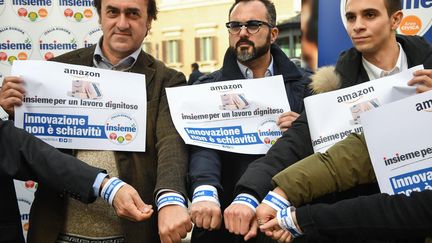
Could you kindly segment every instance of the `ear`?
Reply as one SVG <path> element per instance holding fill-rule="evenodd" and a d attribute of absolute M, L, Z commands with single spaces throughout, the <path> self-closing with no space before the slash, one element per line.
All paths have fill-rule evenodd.
<path fill-rule="evenodd" d="M 392 14 L 391 18 L 392 24 L 392 30 L 396 30 L 399 26 L 402 20 L 403 16 L 403 12 L 400 10 Z"/>
<path fill-rule="evenodd" d="M 276 40 L 278 36 L 279 32 L 279 31 L 277 27 L 273 27 L 271 30 L 271 44 L 273 44 Z"/>

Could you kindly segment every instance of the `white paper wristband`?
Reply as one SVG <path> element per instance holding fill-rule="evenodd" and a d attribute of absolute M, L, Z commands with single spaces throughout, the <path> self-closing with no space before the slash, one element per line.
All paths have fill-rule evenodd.
<path fill-rule="evenodd" d="M 157 204 L 158 211 L 162 208 L 169 205 L 178 205 L 186 208 L 188 206 L 184 197 L 178 193 L 171 192 L 169 193 L 165 193 L 161 195 L 158 199 L 156 204 Z"/>
<path fill-rule="evenodd" d="M 270 191 L 263 200 L 262 203 L 263 203 L 271 207 L 275 210 L 278 211 L 288 207 L 291 205 L 290 202 L 278 194 L 272 191 Z"/>
<path fill-rule="evenodd" d="M 220 202 L 219 202 L 217 190 L 214 186 L 208 185 L 204 185 L 197 187 L 194 191 L 192 199 L 192 204 L 203 201 L 208 201 L 213 202 L 220 206 Z"/>
<path fill-rule="evenodd" d="M 240 204 L 245 205 L 249 207 L 255 212 L 256 212 L 256 208 L 258 205 L 259 204 L 257 199 L 251 195 L 250 194 L 242 193 L 235 198 L 231 204 Z"/>
<path fill-rule="evenodd" d="M 296 227 L 292 218 L 292 213 L 290 212 L 296 209 L 293 207 L 288 207 L 277 212 L 277 218 L 279 225 L 281 228 L 290 232 L 294 238 L 296 238 L 302 236 L 302 235 L 297 227 Z"/>
<path fill-rule="evenodd" d="M 101 195 L 102 199 L 109 203 L 112 207 L 113 200 L 116 194 L 121 187 L 127 183 L 124 182 L 117 177 L 113 177 L 108 180 L 108 181 L 103 187 L 101 191 Z"/>

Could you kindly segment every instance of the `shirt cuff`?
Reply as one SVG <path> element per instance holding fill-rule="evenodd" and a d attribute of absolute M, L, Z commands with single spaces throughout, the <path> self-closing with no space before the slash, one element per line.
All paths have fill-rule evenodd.
<path fill-rule="evenodd" d="M 99 194 L 101 188 L 101 185 L 105 177 L 107 177 L 108 174 L 101 172 L 96 176 L 94 183 L 93 184 L 93 194 L 96 198 L 97 196 L 98 198 Z"/>

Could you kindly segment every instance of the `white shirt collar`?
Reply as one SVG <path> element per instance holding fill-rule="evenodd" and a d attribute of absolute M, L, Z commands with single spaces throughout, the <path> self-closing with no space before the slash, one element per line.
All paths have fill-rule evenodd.
<path fill-rule="evenodd" d="M 367 73 L 370 80 L 372 80 L 395 74 L 408 69 L 407 56 L 399 42 L 398 44 L 399 48 L 399 55 L 395 66 L 392 70 L 388 71 L 386 71 L 380 68 L 369 62 L 363 57 L 362 58 L 362 63 Z"/>
<path fill-rule="evenodd" d="M 237 60 L 237 63 L 239 67 L 241 72 L 246 79 L 252 79 L 254 78 L 253 71 L 249 68 L 246 66 L 242 64 Z M 268 77 L 273 76 L 274 72 L 273 63 L 273 58 L 271 55 L 271 60 L 269 65 L 265 73 L 265 77 Z"/>

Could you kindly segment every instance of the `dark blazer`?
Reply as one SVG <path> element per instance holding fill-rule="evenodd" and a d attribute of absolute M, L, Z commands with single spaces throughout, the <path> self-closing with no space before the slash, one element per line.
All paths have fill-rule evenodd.
<path fill-rule="evenodd" d="M 135 187 L 146 204 L 154 204 L 154 192 L 160 189 L 170 189 L 181 193 L 186 197 L 185 184 L 185 179 L 188 155 L 184 142 L 176 131 L 171 119 L 166 95 L 165 88 L 186 84 L 185 76 L 181 73 L 167 67 L 161 62 L 141 51 L 136 62 L 129 72 L 145 74 L 147 97 L 146 151 L 142 153 L 136 152 L 114 152 L 120 179 Z M 64 225 L 64 217 L 66 204 L 64 200 L 40 186 L 35 195 L 35 199 L 30 214 L 30 227 L 28 236 L 29 242 L 54 242 Z M 157 223 L 157 213 L 154 213 L 151 219 L 137 223 L 122 219 L 122 226 L 127 242 L 149 242 L 154 243 L 159 242 Z M 92 46 L 67 53 L 54 59 L 59 62 L 89 66 L 93 66 L 93 54 L 96 46 Z"/>
<path fill-rule="evenodd" d="M 222 211 L 226 209 L 237 195 L 234 190 L 236 185 L 250 163 L 263 156 L 258 155 L 234 153 L 195 146 L 191 146 L 190 152 L 189 171 L 189 196 L 199 185 L 210 185 L 214 186 L 218 189 L 221 206 Z M 284 84 L 287 97 L 292 111 L 299 113 L 304 110 L 303 98 L 310 95 L 308 74 L 294 64 L 278 46 L 273 44 L 270 50 L 273 57 L 273 64 L 274 74 L 283 76 Z M 228 49 L 225 55 L 223 65 L 221 69 L 201 78 L 194 84 L 217 82 L 232 80 L 245 79 L 239 68 L 235 54 L 231 49 Z M 192 236 L 192 242 L 244 242 L 243 237 L 239 237 L 229 233 L 223 226 L 220 230 L 208 231 L 195 227 Z M 259 234 L 257 238 L 250 240 L 252 242 L 264 242 L 271 240 L 263 234 Z M 260 177 L 255 177 L 254 180 L 260 180 Z"/>
<path fill-rule="evenodd" d="M 4 122 L 0 120 L 0 195 L 2 195 L 0 202 L 1 213 L 0 222 L 0 243 L 10 242 L 19 243 L 24 242 L 20 217 L 14 185 L 12 179 L 27 180 L 34 180 L 50 189 L 53 194 L 60 196 L 68 195 L 85 203 L 93 202 L 96 198 L 93 194 L 92 186 L 98 173 L 103 171 L 103 170 L 90 166 L 75 158 L 69 155 L 62 153 L 56 149 L 22 130 L 14 127 L 12 121 Z"/>
<path fill-rule="evenodd" d="M 234 187 L 251 162 L 263 156 L 261 155 L 255 155 L 234 153 L 195 146 L 191 146 L 191 154 L 189 164 L 189 179 L 190 185 L 189 190 L 190 196 L 198 186 L 205 185 L 211 185 L 216 187 L 219 192 L 219 198 L 223 209 L 229 205 L 237 194 L 234 194 Z M 304 110 L 303 98 L 311 95 L 308 86 L 310 82 L 308 75 L 296 66 L 277 45 L 272 45 L 270 50 L 273 57 L 273 61 L 274 75 L 282 75 L 287 96 L 292 111 L 300 113 Z M 230 80 L 236 80 L 245 79 L 239 68 L 235 54 L 231 49 L 228 49 L 225 55 L 223 65 L 221 69 L 200 78 L 195 84 L 218 82 Z M 254 179 L 259 181 L 259 177 Z"/>

